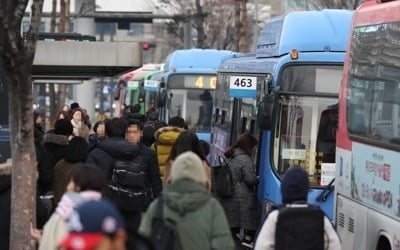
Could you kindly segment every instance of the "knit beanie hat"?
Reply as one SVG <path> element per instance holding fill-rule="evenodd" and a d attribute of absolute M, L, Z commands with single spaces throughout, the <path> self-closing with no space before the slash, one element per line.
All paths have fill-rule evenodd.
<path fill-rule="evenodd" d="M 281 182 L 281 188 L 282 200 L 284 204 L 291 203 L 295 201 L 307 201 L 307 199 L 309 188 L 309 184 L 308 173 L 299 166 L 291 166 L 286 172 Z"/>
<path fill-rule="evenodd" d="M 73 129 L 73 127 L 70 121 L 66 119 L 60 119 L 55 122 L 54 129 L 54 133 L 59 135 L 63 135 L 67 136 L 72 135 Z"/>
<path fill-rule="evenodd" d="M 202 160 L 194 153 L 190 151 L 188 151 L 179 155 L 175 160 L 172 165 L 170 177 L 172 183 L 178 180 L 185 179 L 189 179 L 194 181 L 205 185 L 207 181 L 206 173 L 203 164 Z"/>

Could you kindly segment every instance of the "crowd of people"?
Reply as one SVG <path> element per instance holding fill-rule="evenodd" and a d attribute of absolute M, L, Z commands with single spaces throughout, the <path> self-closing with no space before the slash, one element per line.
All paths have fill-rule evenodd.
<path fill-rule="evenodd" d="M 76 103 L 58 113 L 53 128 L 44 131 L 42 114 L 34 112 L 34 133 L 38 175 L 37 188 L 37 228 L 31 228 L 31 237 L 37 241 L 38 249 L 140 249 L 222 249 L 276 249 L 275 233 L 279 213 L 273 211 L 267 218 L 265 223 L 261 223 L 261 210 L 256 195 L 258 180 L 254 164 L 254 149 L 258 143 L 257 139 L 249 133 L 242 134 L 234 145 L 226 149 L 225 156 L 229 163 L 234 189 L 233 197 L 218 197 L 213 190 L 213 169 L 208 160 L 209 144 L 188 129 L 183 118 L 174 116 L 166 123 L 159 121 L 156 110 L 151 108 L 144 116 L 134 107 L 121 118 L 99 120 L 92 127 L 85 110 Z M 285 204 L 307 201 L 308 175 L 299 167 L 292 167 L 282 181 L 282 193 Z M 11 180 L 9 171 L 0 167 L 0 206 L 2 213 L 0 235 L 1 249 L 8 249 Z M 322 232 L 325 247 L 312 249 L 340 249 L 340 242 L 330 222 L 324 216 Z M 157 234 L 166 225 L 168 230 Z M 257 230 L 261 231 L 256 242 Z M 155 223 L 161 218 L 162 223 Z"/>

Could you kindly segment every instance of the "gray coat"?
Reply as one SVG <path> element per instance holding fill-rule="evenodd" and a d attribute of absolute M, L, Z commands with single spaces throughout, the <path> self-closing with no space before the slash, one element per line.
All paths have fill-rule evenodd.
<path fill-rule="evenodd" d="M 230 226 L 232 228 L 241 228 L 251 230 L 256 230 L 259 224 L 259 213 L 260 211 L 255 191 L 255 187 L 257 183 L 255 168 L 253 166 L 251 158 L 245 152 L 239 148 L 236 148 L 233 157 L 228 160 L 229 165 L 235 185 L 235 189 L 233 197 L 227 198 L 219 198 L 220 202 L 224 209 Z"/>

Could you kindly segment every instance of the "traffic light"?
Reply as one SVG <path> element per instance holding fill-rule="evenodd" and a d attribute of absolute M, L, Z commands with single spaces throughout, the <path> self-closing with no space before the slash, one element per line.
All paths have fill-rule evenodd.
<path fill-rule="evenodd" d="M 145 50 L 149 50 L 150 48 L 154 48 L 155 46 L 156 45 L 148 42 L 142 42 L 142 49 Z"/>

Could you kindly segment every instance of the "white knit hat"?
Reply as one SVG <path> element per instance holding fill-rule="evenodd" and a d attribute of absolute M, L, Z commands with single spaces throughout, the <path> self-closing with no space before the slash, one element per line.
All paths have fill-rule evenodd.
<path fill-rule="evenodd" d="M 183 179 L 189 179 L 194 181 L 205 185 L 207 181 L 206 173 L 203 164 L 202 160 L 194 153 L 190 151 L 188 151 L 179 155 L 175 160 L 172 165 L 170 177 L 172 183 L 178 180 Z"/>

